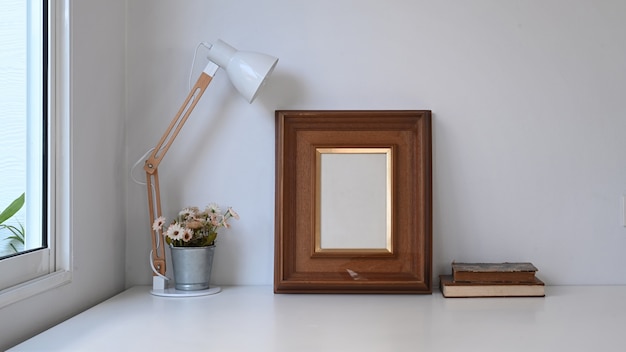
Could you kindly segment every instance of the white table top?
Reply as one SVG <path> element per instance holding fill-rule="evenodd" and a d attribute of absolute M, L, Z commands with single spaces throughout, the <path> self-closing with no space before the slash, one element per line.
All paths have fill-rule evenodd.
<path fill-rule="evenodd" d="M 268 351 L 276 352 L 329 351 L 570 351 L 626 351 L 626 286 L 547 286 L 545 298 L 443 298 L 438 291 L 431 295 L 311 294 L 274 294 L 270 286 L 247 286 L 225 287 L 217 295 L 191 298 L 168 298 L 151 296 L 149 287 L 134 287 L 71 319 L 15 347 L 9 351 Z"/>

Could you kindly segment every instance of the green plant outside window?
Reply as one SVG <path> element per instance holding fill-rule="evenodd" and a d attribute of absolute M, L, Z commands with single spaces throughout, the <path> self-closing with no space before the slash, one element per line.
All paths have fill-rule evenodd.
<path fill-rule="evenodd" d="M 11 204 L 0 213 L 0 232 L 8 231 L 11 234 L 4 238 L 5 241 L 10 241 L 9 245 L 15 253 L 19 253 L 23 249 L 25 241 L 25 231 L 23 225 L 18 222 L 18 226 L 6 224 L 4 223 L 12 217 L 23 207 L 25 199 L 25 193 L 22 193 L 19 197 L 14 200 Z"/>

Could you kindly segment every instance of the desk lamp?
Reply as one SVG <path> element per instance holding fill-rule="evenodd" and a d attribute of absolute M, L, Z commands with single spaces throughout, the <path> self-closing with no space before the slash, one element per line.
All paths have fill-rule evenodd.
<path fill-rule="evenodd" d="M 223 41 L 219 40 L 214 44 L 204 44 L 209 50 L 208 57 L 209 61 L 195 84 L 191 89 L 186 99 L 171 122 L 169 126 L 145 162 L 144 167 L 146 178 L 152 245 L 150 260 L 153 272 L 153 294 L 168 296 L 182 296 L 199 295 L 215 293 L 210 290 L 182 292 L 174 290 L 166 290 L 165 283 L 166 262 L 164 240 L 152 227 L 155 220 L 162 215 L 158 173 L 158 167 L 163 158 L 219 68 L 224 68 L 231 82 L 238 92 L 250 103 L 256 98 L 259 90 L 273 70 L 278 60 L 277 58 L 263 54 L 245 51 L 239 51 Z"/>

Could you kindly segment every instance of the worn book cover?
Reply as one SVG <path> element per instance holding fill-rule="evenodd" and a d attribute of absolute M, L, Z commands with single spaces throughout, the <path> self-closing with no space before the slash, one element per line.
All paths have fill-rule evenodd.
<path fill-rule="evenodd" d="M 507 262 L 505 263 L 452 263 L 452 273 L 454 281 L 477 282 L 492 282 L 533 283 L 535 280 L 535 274 L 537 269 L 533 264 L 526 262 L 511 263 Z"/>
<path fill-rule="evenodd" d="M 541 297 L 545 296 L 545 285 L 543 281 L 535 277 L 532 283 L 485 283 L 463 282 L 458 282 L 453 279 L 452 275 L 440 275 L 440 288 L 444 297 Z"/>

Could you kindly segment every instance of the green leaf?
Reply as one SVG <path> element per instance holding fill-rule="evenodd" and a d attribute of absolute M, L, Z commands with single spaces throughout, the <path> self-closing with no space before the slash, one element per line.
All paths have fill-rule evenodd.
<path fill-rule="evenodd" d="M 4 223 L 6 220 L 10 218 L 21 209 L 24 204 L 25 198 L 25 193 L 22 193 L 19 197 L 12 202 L 7 208 L 0 213 L 0 224 Z"/>
<path fill-rule="evenodd" d="M 20 237 L 17 235 L 13 235 L 8 237 L 7 236 L 6 240 L 15 240 L 23 244 L 24 244 L 24 240 Z"/>
<path fill-rule="evenodd" d="M 214 233 L 210 233 L 208 237 L 207 235 L 206 242 L 205 246 L 206 245 L 212 245 L 215 240 L 216 240 L 217 234 L 215 231 Z"/>

